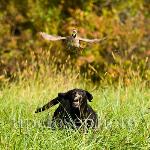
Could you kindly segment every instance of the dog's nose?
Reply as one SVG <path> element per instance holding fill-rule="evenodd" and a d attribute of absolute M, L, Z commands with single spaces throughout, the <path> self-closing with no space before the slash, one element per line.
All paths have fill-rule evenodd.
<path fill-rule="evenodd" d="M 78 108 L 80 104 L 79 101 L 74 101 L 72 104 L 73 107 Z"/>

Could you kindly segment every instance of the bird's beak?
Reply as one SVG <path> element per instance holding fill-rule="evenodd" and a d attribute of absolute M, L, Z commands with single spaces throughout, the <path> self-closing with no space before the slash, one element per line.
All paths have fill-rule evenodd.
<path fill-rule="evenodd" d="M 75 30 L 73 30 L 72 35 L 74 38 L 76 37 L 77 33 L 77 31 Z"/>

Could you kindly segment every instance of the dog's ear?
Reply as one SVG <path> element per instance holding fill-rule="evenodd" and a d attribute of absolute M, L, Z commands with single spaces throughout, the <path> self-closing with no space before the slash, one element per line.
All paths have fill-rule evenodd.
<path fill-rule="evenodd" d="M 61 98 L 65 98 L 66 97 L 66 93 L 58 93 L 58 97 Z"/>
<path fill-rule="evenodd" d="M 44 111 L 59 103 L 59 97 L 58 97 L 54 98 L 54 99 L 50 101 L 42 107 L 41 108 L 37 108 L 35 112 L 36 113 Z"/>
<path fill-rule="evenodd" d="M 92 93 L 91 95 L 88 91 L 84 91 L 86 92 L 86 95 L 89 101 L 91 102 L 93 98 Z"/>

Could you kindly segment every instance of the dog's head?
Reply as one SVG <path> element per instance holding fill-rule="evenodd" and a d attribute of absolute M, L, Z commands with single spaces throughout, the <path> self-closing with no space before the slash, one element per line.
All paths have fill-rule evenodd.
<path fill-rule="evenodd" d="M 76 108 L 81 108 L 82 106 L 83 104 L 83 106 L 87 105 L 87 100 L 89 100 L 91 102 L 93 98 L 92 94 L 91 94 L 87 91 L 80 89 L 74 89 L 72 90 L 71 90 L 65 93 L 59 93 L 58 96 L 59 98 L 64 100 L 65 101 L 63 102 L 68 101 L 71 107 Z"/>

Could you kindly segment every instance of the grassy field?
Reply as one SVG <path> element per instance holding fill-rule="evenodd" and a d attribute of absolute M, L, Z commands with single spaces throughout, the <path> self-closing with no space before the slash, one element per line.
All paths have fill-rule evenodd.
<path fill-rule="evenodd" d="M 69 150 L 78 149 L 80 150 L 85 149 L 89 150 L 98 149 L 98 150 L 105 149 L 134 149 L 136 150 L 141 149 L 146 150 L 150 149 L 150 110 L 148 109 L 150 106 L 150 89 L 146 87 L 144 82 L 140 83 L 136 82 L 127 87 L 123 87 L 120 82 L 116 85 L 96 87 L 87 82 L 81 82 L 75 79 L 73 80 L 65 79 L 61 77 L 55 78 L 55 79 L 51 77 L 37 80 L 19 81 L 18 83 L 6 84 L 0 90 L 0 138 L 0 149 L 37 149 L 47 149 L 54 150 L 64 149 Z M 87 133 L 82 133 L 78 131 L 68 130 L 52 130 L 43 126 L 41 122 L 46 118 L 48 114 L 51 116 L 57 106 L 50 110 L 42 113 L 36 114 L 34 112 L 37 107 L 42 105 L 51 99 L 57 96 L 58 91 L 59 93 L 76 87 L 85 89 L 93 93 L 94 99 L 91 105 L 98 114 L 99 118 L 99 128 L 95 131 L 91 130 Z"/>

